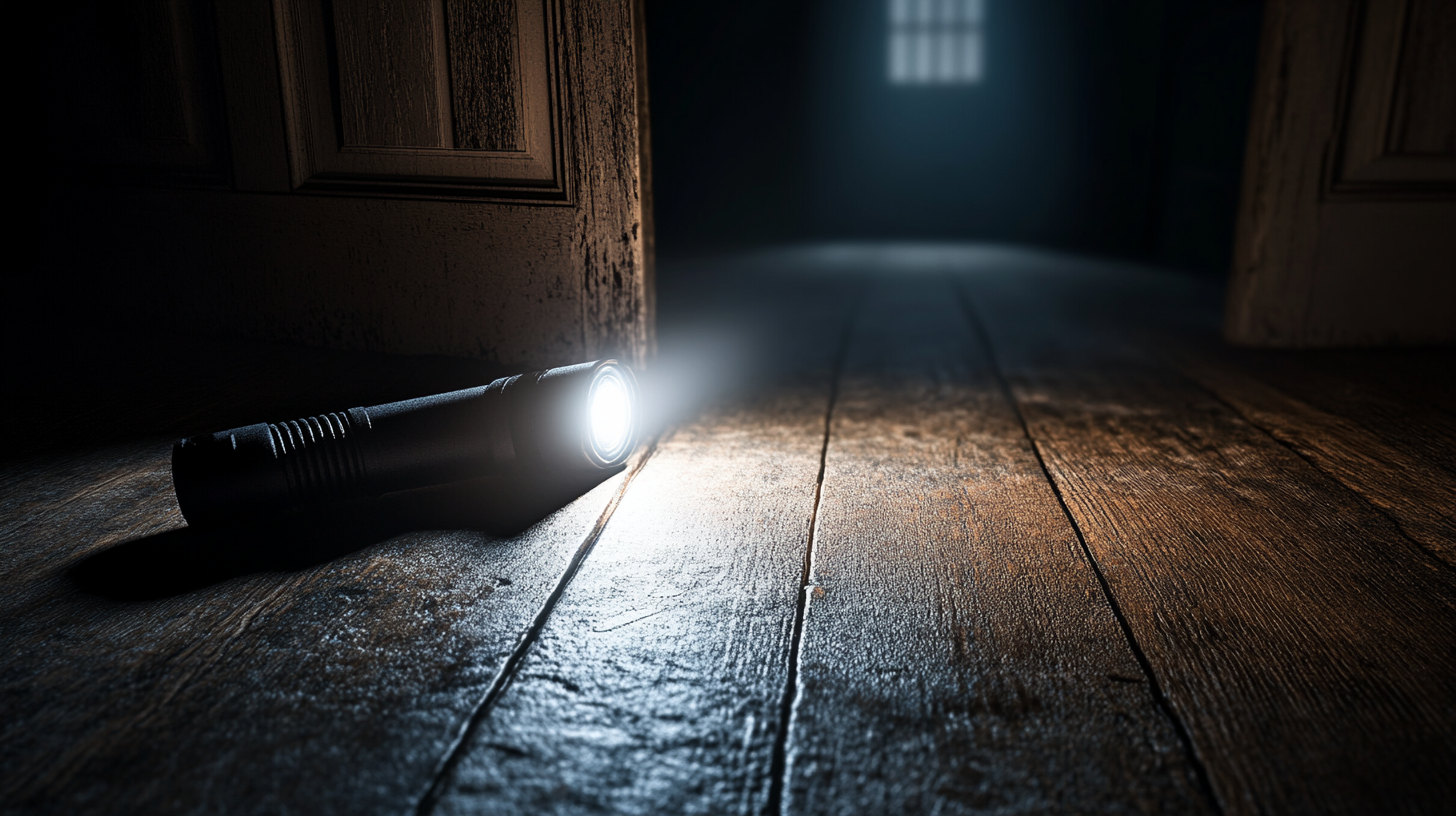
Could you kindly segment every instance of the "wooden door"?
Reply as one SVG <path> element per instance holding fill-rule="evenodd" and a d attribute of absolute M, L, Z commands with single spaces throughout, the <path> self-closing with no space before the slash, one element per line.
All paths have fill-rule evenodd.
<path fill-rule="evenodd" d="M 477 356 L 512 365 L 537 366 L 615 354 L 640 362 L 650 343 L 652 284 L 647 270 L 639 83 L 641 22 L 631 0 L 141 0 L 116 4 L 98 1 L 53 11 L 48 56 L 51 187 L 42 220 L 54 277 L 76 282 L 89 300 L 171 325 L 354 349 Z"/>
<path fill-rule="evenodd" d="M 1266 12 L 1225 329 L 1228 339 L 1239 344 L 1289 347 L 1456 342 L 1456 49 L 1456 4 L 1445 0 L 1269 0 Z"/>

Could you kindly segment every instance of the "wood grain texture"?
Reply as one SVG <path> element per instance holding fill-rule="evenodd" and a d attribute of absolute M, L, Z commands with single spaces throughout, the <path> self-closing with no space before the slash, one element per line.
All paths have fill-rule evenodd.
<path fill-rule="evenodd" d="M 119 257 L 151 255 L 159 261 L 146 277 L 98 281 L 91 296 L 131 304 L 162 325 L 187 330 L 374 352 L 471 356 L 526 368 L 580 362 L 593 354 L 582 316 L 587 307 L 581 279 L 586 263 L 568 237 L 588 241 L 584 229 L 595 221 L 562 208 L 385 199 L 111 190 L 86 198 L 78 189 L 55 201 L 51 215 L 66 222 L 101 223 L 110 239 L 108 254 Z M 75 269 L 92 261 L 89 246 L 61 246 L 57 265 Z"/>
<path fill-rule="evenodd" d="M 454 147 L 461 149 L 507 151 L 524 149 L 520 123 L 521 90 L 517 62 L 516 0 L 490 0 L 486 2 L 466 2 L 462 0 L 448 0 L 445 7 L 448 36 L 450 76 L 453 99 L 453 123 Z"/>
<path fill-rule="evenodd" d="M 1224 335 L 1233 342 L 1250 345 L 1299 345 L 1300 329 L 1309 319 L 1303 312 L 1315 272 L 1313 266 L 1318 235 L 1316 191 L 1321 179 L 1320 154 L 1307 148 L 1328 139 L 1339 126 L 1336 116 L 1340 77 L 1329 61 L 1342 59 L 1351 15 L 1349 0 L 1321 3 L 1302 0 L 1275 0 L 1266 4 L 1250 120 Z"/>
<path fill-rule="evenodd" d="M 296 187 L 312 190 L 566 201 L 573 199 L 565 134 L 572 102 L 563 91 L 563 77 L 571 70 L 593 72 L 596 65 L 567 62 L 561 1 L 494 4 L 399 3 L 389 0 L 357 7 L 314 0 L 289 0 L 278 5 L 282 90 L 289 127 L 290 169 Z M 506 109 L 517 112 L 508 123 L 500 118 Z M 347 49 L 339 42 L 346 34 L 353 43 Z M 382 125 L 394 136 L 371 132 Z M 466 105 L 457 116 L 455 101 Z"/>
<path fill-rule="evenodd" d="M 617 356 L 644 365 L 651 338 L 649 285 L 644 252 L 644 201 L 636 92 L 638 80 L 632 0 L 596 0 L 570 4 L 563 17 L 570 65 L 590 66 L 590 70 L 578 70 L 568 75 L 567 95 L 579 101 L 569 128 L 582 197 L 576 209 L 578 228 L 573 246 L 580 263 L 583 331 L 590 356 Z"/>
<path fill-rule="evenodd" d="M 1451 570 L 1424 551 L 1360 497 L 1248 423 L 1206 391 L 1157 361 L 1156 355 L 1099 317 L 1091 286 L 1067 274 L 968 281 L 1034 441 L 1141 649 L 1192 738 L 1225 812 L 1440 813 L 1456 795 L 1449 769 L 1456 761 L 1456 696 L 1448 680 L 1456 670 L 1456 587 Z M 1102 297 L 1126 302 L 1128 297 L 1100 282 Z"/>
<path fill-rule="evenodd" d="M 338 101 L 343 146 L 448 147 L 441 139 L 443 130 L 449 128 L 448 109 L 442 110 L 437 81 L 439 54 L 447 45 L 436 40 L 438 4 L 372 0 L 330 4 L 337 63 Z"/>
<path fill-rule="evenodd" d="M 1313 353 L 1289 352 L 1247 352 L 1230 355 L 1227 360 L 1247 374 L 1319 410 L 1354 421 L 1405 456 L 1421 459 L 1426 466 L 1452 471 L 1456 462 L 1456 381 L 1441 374 L 1456 365 L 1456 349 L 1428 348 L 1408 350 L 1350 350 Z"/>
<path fill-rule="evenodd" d="M 869 294 L 849 351 L 835 407 L 813 544 L 813 561 L 789 742 L 785 813 L 928 813 L 1102 811 L 1181 814 L 1216 812 L 1180 739 L 1119 627 L 1094 574 L 948 282 L 885 279 Z"/>
<path fill-rule="evenodd" d="M 0 617 L 15 625 L 28 609 L 56 590 L 55 582 L 24 581 L 22 577 L 54 570 L 55 549 L 26 542 L 51 542 L 54 537 L 85 537 L 70 544 L 72 558 L 88 555 L 122 541 L 136 539 L 179 526 L 180 520 L 174 507 L 156 498 L 171 493 L 169 439 L 154 438 L 94 447 L 90 450 L 8 460 L 0 479 L 0 505 L 7 509 L 0 532 L 0 575 L 7 576 L 5 593 L 0 600 Z M 116 508 L 129 505 L 132 512 L 118 513 Z"/>
<path fill-rule="evenodd" d="M 559 208 L 399 200 L 261 196 L 112 189 L 89 196 L 77 188 L 54 196 L 48 216 L 67 223 L 85 222 L 105 225 L 109 256 L 136 257 L 151 253 L 158 263 L 145 277 L 99 279 L 78 295 L 113 320 L 116 313 L 102 304 L 130 304 L 165 326 L 232 337 L 253 337 L 362 351 L 469 356 L 524 368 L 575 363 L 618 348 L 628 360 L 639 358 L 644 316 L 639 245 L 599 234 L 596 230 L 626 226 L 600 211 L 590 216 Z M 63 269 L 80 269 L 94 262 L 94 245 L 61 245 L 53 259 Z M 609 300 L 592 308 L 585 301 L 589 296 Z M 625 206 L 616 219 L 637 215 Z"/>
<path fill-rule="evenodd" d="M 4 380 L 20 396 L 0 403 L 0 811 L 109 812 L 1199 812 L 1444 813 L 1452 796 L 1456 571 L 1409 538 L 1411 513 L 1445 510 L 1414 480 L 1449 475 L 1456 443 L 1450 352 L 1220 352 L 1212 356 L 1218 294 L 1206 282 L 1108 263 L 996 248 L 814 247 L 669 268 L 662 354 L 641 381 L 651 426 L 676 426 L 624 493 L 609 483 L 517 537 L 470 532 L 396 534 L 377 525 L 345 553 L 336 530 L 315 527 L 212 539 L 178 528 L 166 442 L 176 435 L 458 388 L 491 376 L 474 360 L 399 358 L 267 344 L 89 336 L 15 337 Z M 987 322 L 992 359 L 1007 377 L 1010 402 L 953 298 L 931 275 L 955 273 Z M 401 529 L 468 528 L 497 493 Z M 844 348 L 845 316 L 860 275 L 883 276 Z"/>
<path fill-rule="evenodd" d="M 843 292 L 788 292 L 777 289 L 782 299 L 745 328 L 765 341 L 742 368 L 745 379 L 722 400 L 677 427 L 661 442 L 564 595 L 512 684 L 466 746 L 466 752 L 440 797 L 435 813 L 760 813 L 766 808 L 789 662 L 796 607 L 813 510 L 829 400 L 831 365 L 849 303 Z M 729 282 L 741 288 L 746 275 Z"/>
<path fill-rule="evenodd" d="M 642 238 L 642 303 L 640 310 L 646 331 L 642 342 L 647 351 L 644 362 L 653 359 L 657 353 L 656 329 L 657 317 L 656 294 L 656 231 L 654 211 L 652 164 L 652 147 L 645 0 L 633 0 L 634 59 L 636 76 L 636 103 L 638 146 L 637 188 L 639 195 L 640 231 Z"/>
<path fill-rule="evenodd" d="M 43 531 L 7 529 L 5 548 L 26 561 L 7 581 L 0 692 L 10 712 L 4 727 L 5 800 L 15 805 L 79 813 L 172 812 L 218 809 L 260 813 L 297 809 L 320 813 L 399 812 L 410 808 L 431 782 L 437 765 L 618 485 L 615 479 L 516 539 L 496 540 L 478 532 L 418 533 L 402 536 L 312 569 L 245 577 L 179 597 L 127 604 L 86 595 L 66 586 L 65 572 L 83 551 L 115 540 L 115 531 L 99 537 L 76 511 L 132 507 L 130 535 L 155 526 L 158 516 L 179 525 L 167 475 L 167 447 L 156 447 L 143 467 L 124 461 L 47 491 Z M 31 504 L 35 497 L 10 493 L 8 501 Z M 69 492 L 62 502 L 48 494 Z"/>
<path fill-rule="evenodd" d="M 414 807 L 508 655 L 512 653 L 622 481 L 620 476 L 519 535 L 500 538 L 479 532 L 366 532 L 353 553 L 252 555 L 275 549 L 267 536 L 186 538 L 169 481 L 170 437 L 128 436 L 128 430 L 191 432 L 343 405 L 429 393 L 478 379 L 468 361 L 381 358 L 327 351 L 193 343 L 151 348 L 83 349 L 106 375 L 83 377 L 90 395 L 34 405 L 6 420 L 40 438 L 41 450 L 5 459 L 0 478 L 0 710 L 0 802 L 21 812 L 113 813 L 118 812 L 402 812 Z M 87 566 L 117 553 L 104 572 L 83 579 Z M 22 372 L 11 379 L 30 393 L 39 374 Z M 172 583 L 151 573 L 203 568 Z M 178 588 L 138 594 L 138 583 Z M 293 536 L 287 546 L 307 551 L 311 542 Z M 468 522 L 434 516 L 450 530 Z"/>
<path fill-rule="evenodd" d="M 1422 436 L 1416 445 L 1426 448 L 1425 455 L 1391 443 L 1355 419 L 1328 413 L 1248 374 L 1246 370 L 1224 359 L 1190 355 L 1182 357 L 1182 369 L 1245 418 L 1387 513 L 1404 533 L 1456 568 L 1456 474 L 1441 462 L 1441 440 Z"/>

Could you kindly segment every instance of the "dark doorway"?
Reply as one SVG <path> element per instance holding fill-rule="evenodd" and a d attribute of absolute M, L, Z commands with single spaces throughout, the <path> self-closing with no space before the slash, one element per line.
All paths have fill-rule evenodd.
<path fill-rule="evenodd" d="M 890 39 L 901 4 L 918 15 L 920 0 L 803 1 L 791 3 L 747 2 L 720 7 L 659 3 L 648 8 L 659 241 L 664 250 L 811 240 L 945 240 L 1025 244 L 1156 262 L 1217 274 L 1227 271 L 1261 5 L 1257 0 L 1201 0 L 1187 4 L 1149 0 L 983 0 L 978 6 L 983 72 L 977 82 L 901 83 L 894 82 Z M 954 23 L 962 4 L 937 1 L 923 4 Z"/>

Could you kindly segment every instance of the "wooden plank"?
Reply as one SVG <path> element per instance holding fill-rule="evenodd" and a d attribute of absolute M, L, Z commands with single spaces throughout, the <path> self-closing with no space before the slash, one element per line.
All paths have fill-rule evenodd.
<path fill-rule="evenodd" d="M 8 462 L 0 473 L 0 505 L 7 509 L 0 523 L 0 573 L 5 591 L 0 594 L 0 619 L 13 622 L 28 614 L 27 609 L 50 598 L 58 589 L 49 582 L 25 579 L 54 570 L 55 546 L 47 546 L 70 535 L 78 538 L 67 545 L 71 559 L 87 556 L 119 542 L 141 538 L 179 527 L 180 521 L 174 504 L 156 497 L 170 495 L 170 439 L 149 439 L 78 453 L 65 453 Z"/>
<path fill-rule="evenodd" d="M 1450 507 L 1456 500 L 1456 381 L 1444 373 L 1456 366 L 1456 353 L 1446 348 L 1309 350 L 1299 351 L 1233 349 L 1220 343 L 1207 328 L 1215 298 L 1208 287 L 1191 278 L 1113 268 L 1099 273 L 1097 286 L 1080 288 L 1077 296 L 1094 306 L 1098 316 L 1081 330 L 1097 332 L 1104 342 L 1156 349 L 1175 367 L 1229 403 L 1244 417 L 1394 517 L 1402 529 L 1438 554 L 1451 550 Z"/>
<path fill-rule="evenodd" d="M 1236 410 L 1242 417 L 1285 444 L 1307 460 L 1387 513 L 1404 533 L 1456 568 L 1456 473 L 1390 442 L 1358 421 L 1321 410 L 1256 377 L 1229 360 L 1209 355 L 1182 356 L 1182 370 Z M 1415 441 L 1428 447 L 1437 447 L 1427 435 Z"/>
<path fill-rule="evenodd" d="M 504 538 L 468 531 L 393 534 L 393 528 L 363 525 L 361 541 L 290 535 L 285 549 L 269 537 L 206 536 L 182 528 L 168 474 L 169 439 L 12 461 L 0 481 L 0 504 L 8 509 L 0 533 L 0 699 L 6 715 L 0 723 L 0 801 L 22 809 L 84 813 L 201 811 L 347 813 L 408 811 L 431 784 L 439 766 L 626 478 L 619 475 L 519 535 Z M 136 588 L 177 566 L 219 570 L 181 594 L 136 592 Z M 253 369 L 253 389 L 269 391 L 279 367 Z M 329 561 L 338 549 L 388 539 Z M 158 412 L 180 407 L 159 399 Z"/>
<path fill-rule="evenodd" d="M 748 379 L 701 413 L 691 414 L 658 447 L 552 614 L 507 692 L 466 742 L 456 765 L 421 812 L 490 812 L 750 813 L 765 809 L 785 689 L 794 623 L 830 396 L 831 365 L 847 308 L 847 297 L 831 285 L 816 285 L 806 292 L 771 278 L 754 278 L 752 266 L 731 270 L 706 300 L 709 314 L 735 316 L 739 341 L 760 351 L 740 360 Z M 781 300 L 758 319 L 733 310 L 734 294 L 772 291 Z M 668 334 L 663 353 L 690 345 L 688 336 Z M 723 365 L 714 373 L 731 378 L 735 367 Z M 695 356 L 682 362 L 685 375 L 693 370 Z"/>
<path fill-rule="evenodd" d="M 1030 433 L 1122 613 L 1179 718 L 1185 723 L 1226 813 L 1435 813 L 1446 809 L 1455 796 L 1456 688 L 1449 681 L 1456 673 L 1456 587 L 1449 569 L 1429 556 L 1365 501 L 1244 420 L 1215 398 L 1131 342 L 1088 295 L 1094 291 L 1132 311 L 1154 311 L 1134 293 L 1070 266 L 1061 270 L 1008 276 L 982 275 L 967 279 Z"/>
<path fill-rule="evenodd" d="M 1216 810 L 1191 758 L 1121 629 L 949 283 L 902 278 L 879 283 L 857 325 L 835 408 L 815 529 L 812 567 L 787 752 L 786 813 L 955 813 L 987 810 L 1210 813 Z"/>
<path fill-rule="evenodd" d="M 1357 422 L 1387 445 L 1435 467 L 1451 470 L 1456 459 L 1456 380 L 1445 373 L 1456 369 L 1456 349 L 1434 347 L 1422 349 L 1377 350 L 1348 350 L 1306 353 L 1268 351 L 1256 352 L 1225 351 L 1228 361 L 1251 376 L 1316 409 Z"/>

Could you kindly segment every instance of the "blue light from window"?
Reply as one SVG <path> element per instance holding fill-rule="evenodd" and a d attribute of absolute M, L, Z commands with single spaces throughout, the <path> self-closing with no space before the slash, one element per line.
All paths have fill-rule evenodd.
<path fill-rule="evenodd" d="M 983 28 L 986 0 L 887 0 L 889 20 L 887 59 L 888 77 L 891 83 L 907 85 L 946 85 L 979 83 L 984 78 L 984 51 Z"/>

